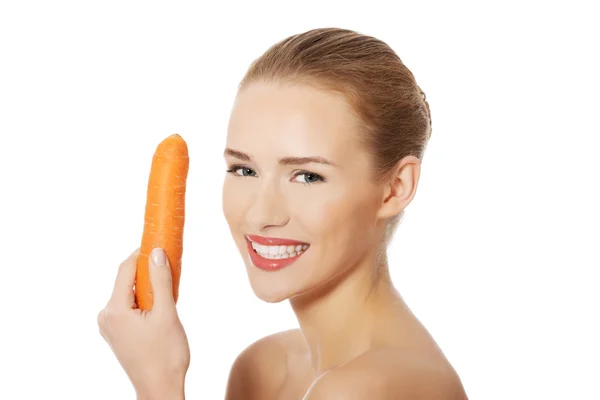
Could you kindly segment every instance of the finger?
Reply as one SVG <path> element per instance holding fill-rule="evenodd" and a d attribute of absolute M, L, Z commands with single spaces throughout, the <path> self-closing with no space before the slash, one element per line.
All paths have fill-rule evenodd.
<path fill-rule="evenodd" d="M 135 301 L 133 293 L 133 287 L 135 283 L 137 260 L 140 252 L 140 248 L 138 248 L 132 252 L 126 260 L 122 262 L 119 268 L 115 282 L 110 302 L 119 308 L 124 307 L 131 308 L 134 304 Z"/>
<path fill-rule="evenodd" d="M 172 275 L 168 259 L 163 249 L 159 248 L 155 248 L 149 256 L 149 269 L 150 281 L 152 286 L 153 296 L 153 303 L 152 310 L 157 312 L 168 311 L 174 309 L 175 303 L 174 303 L 172 283 Z"/>
<path fill-rule="evenodd" d="M 132 309 L 137 309 L 138 307 L 135 295 L 135 289 L 132 288 L 130 295 L 131 299 L 132 299 L 131 306 Z"/>

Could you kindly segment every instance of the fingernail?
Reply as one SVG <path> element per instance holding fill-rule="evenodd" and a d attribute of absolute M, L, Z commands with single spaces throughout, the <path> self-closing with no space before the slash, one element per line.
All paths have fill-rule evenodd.
<path fill-rule="evenodd" d="M 166 264 L 166 257 L 165 253 L 162 248 L 155 248 L 151 253 L 152 260 L 153 262 L 153 266 L 156 267 L 161 266 Z"/>

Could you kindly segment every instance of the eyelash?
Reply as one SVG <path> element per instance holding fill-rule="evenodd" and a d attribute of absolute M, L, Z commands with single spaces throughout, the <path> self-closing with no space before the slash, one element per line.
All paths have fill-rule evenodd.
<path fill-rule="evenodd" d="M 307 174 L 314 175 L 317 179 L 317 180 L 313 182 L 298 182 L 306 185 L 310 185 L 321 182 L 326 182 L 325 178 L 318 174 L 309 171 L 303 170 L 301 170 L 294 174 L 294 178 L 300 175 Z M 232 174 L 233 176 L 242 178 L 247 176 L 245 176 L 236 174 L 235 171 L 241 168 L 252 170 L 254 173 L 253 169 L 243 165 L 232 165 L 225 171 L 228 173 Z"/>

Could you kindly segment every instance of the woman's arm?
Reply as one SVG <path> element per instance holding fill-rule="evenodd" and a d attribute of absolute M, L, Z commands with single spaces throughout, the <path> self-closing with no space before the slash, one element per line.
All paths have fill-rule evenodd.
<path fill-rule="evenodd" d="M 146 394 L 138 394 L 137 400 L 185 400 L 184 384 L 181 384 L 178 389 L 174 387 L 167 387 L 162 390 L 156 390 L 152 393 Z"/>

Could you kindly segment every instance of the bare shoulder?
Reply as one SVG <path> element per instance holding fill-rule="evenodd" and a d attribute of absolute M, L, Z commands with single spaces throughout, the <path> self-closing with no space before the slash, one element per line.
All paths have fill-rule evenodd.
<path fill-rule="evenodd" d="M 423 353 L 398 349 L 381 349 L 367 352 L 351 361 L 322 375 L 312 386 L 303 400 L 338 399 L 354 400 L 373 399 L 383 400 L 390 399 L 453 400 L 466 400 L 467 397 L 459 377 L 449 363 L 437 358 L 427 357 Z"/>
<path fill-rule="evenodd" d="M 297 345 L 300 332 L 296 329 L 273 334 L 260 339 L 250 345 L 239 354 L 231 367 L 226 390 L 226 400 L 236 400 L 241 399 L 245 400 L 275 398 L 285 380 L 287 373 L 287 358 L 291 348 Z"/>

